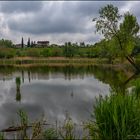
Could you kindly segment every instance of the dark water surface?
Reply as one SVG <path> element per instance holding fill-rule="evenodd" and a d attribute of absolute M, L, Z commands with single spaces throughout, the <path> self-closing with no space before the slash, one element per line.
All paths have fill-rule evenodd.
<path fill-rule="evenodd" d="M 61 122 L 65 120 L 66 114 L 69 114 L 75 123 L 79 124 L 84 121 L 90 119 L 90 117 L 95 99 L 95 96 L 103 95 L 103 96 L 108 94 L 110 89 L 116 87 L 128 77 L 122 72 L 113 70 L 114 69 L 94 66 L 78 66 L 80 67 L 68 66 L 50 67 L 46 66 L 21 68 L 10 67 L 6 67 L 0 67 L 0 129 L 6 128 L 18 122 L 19 119 L 17 113 L 18 109 L 23 109 L 28 113 L 30 121 L 36 120 L 42 116 L 46 116 L 48 123 L 54 123 L 56 120 Z"/>

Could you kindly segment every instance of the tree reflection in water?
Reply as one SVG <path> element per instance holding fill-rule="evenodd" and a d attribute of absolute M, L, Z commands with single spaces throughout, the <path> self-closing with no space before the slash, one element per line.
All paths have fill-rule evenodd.
<path fill-rule="evenodd" d="M 21 95 L 20 90 L 21 81 L 20 77 L 16 77 L 16 101 L 19 101 L 20 103 L 21 99 Z"/>

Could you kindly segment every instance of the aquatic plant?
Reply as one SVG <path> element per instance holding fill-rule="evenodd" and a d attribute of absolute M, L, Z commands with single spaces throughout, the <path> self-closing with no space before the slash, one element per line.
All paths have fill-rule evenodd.
<path fill-rule="evenodd" d="M 112 93 L 111 95 L 107 96 L 104 98 L 100 97 L 96 99 L 96 103 L 94 107 L 94 112 L 93 112 L 91 121 L 88 122 L 87 127 L 89 131 L 89 134 L 92 139 L 119 139 L 140 138 L 140 99 L 135 96 L 137 95 L 133 94 L 134 93 L 124 95 L 120 93 L 121 94 L 114 94 Z"/>

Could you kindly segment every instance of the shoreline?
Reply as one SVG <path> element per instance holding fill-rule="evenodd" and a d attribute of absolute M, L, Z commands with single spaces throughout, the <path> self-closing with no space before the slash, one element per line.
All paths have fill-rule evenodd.
<path fill-rule="evenodd" d="M 4 65 L 19 66 L 24 66 L 41 65 L 61 65 L 59 66 L 64 65 L 100 65 L 110 67 L 119 67 L 132 66 L 126 61 L 123 62 L 123 63 L 119 60 L 115 60 L 113 64 L 107 62 L 109 61 L 105 58 L 99 59 L 101 58 L 80 58 L 72 57 L 74 58 L 60 57 L 46 57 L 48 58 L 44 57 L 13 57 L 15 58 L 4 59 L 0 59 L 0 65 Z"/>
<path fill-rule="evenodd" d="M 73 57 L 75 58 L 58 57 L 49 57 L 45 58 L 35 57 L 14 57 L 16 58 L 6 59 L 0 59 L 0 67 L 4 67 L 11 66 L 15 67 L 20 68 L 43 66 L 58 67 L 73 66 L 77 67 L 84 66 L 98 66 L 112 68 L 117 70 L 121 70 L 125 72 L 128 71 L 134 72 L 134 68 L 126 61 L 125 60 L 122 64 L 120 60 L 115 60 L 113 64 L 109 64 L 107 60 L 108 59 L 92 58 L 79 58 Z"/>

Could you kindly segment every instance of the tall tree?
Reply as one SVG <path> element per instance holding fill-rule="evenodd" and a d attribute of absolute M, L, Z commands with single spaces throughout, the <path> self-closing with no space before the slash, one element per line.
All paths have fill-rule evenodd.
<path fill-rule="evenodd" d="M 31 38 L 28 38 L 27 45 L 27 47 L 30 47 L 31 46 L 30 39 Z"/>
<path fill-rule="evenodd" d="M 34 42 L 32 40 L 31 43 L 30 47 L 34 47 Z"/>
<path fill-rule="evenodd" d="M 101 15 L 97 18 L 95 18 L 92 20 L 96 22 L 96 31 L 99 32 L 104 35 L 105 39 L 110 39 L 115 38 L 118 44 L 120 52 L 122 57 L 124 57 L 134 66 L 136 70 L 139 70 L 139 68 L 136 64 L 132 56 L 131 55 L 132 51 L 134 47 L 134 38 L 137 34 L 139 30 L 139 25 L 138 25 L 136 17 L 129 13 L 125 13 L 123 22 L 119 24 L 120 18 L 121 20 L 122 15 L 119 14 L 119 11 L 117 7 L 115 7 L 111 4 L 104 7 L 99 10 L 99 15 Z"/>
<path fill-rule="evenodd" d="M 21 42 L 21 47 L 24 48 L 24 41 L 23 36 Z"/>

